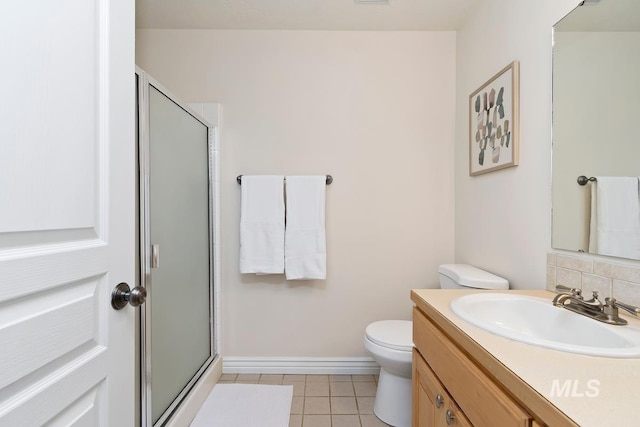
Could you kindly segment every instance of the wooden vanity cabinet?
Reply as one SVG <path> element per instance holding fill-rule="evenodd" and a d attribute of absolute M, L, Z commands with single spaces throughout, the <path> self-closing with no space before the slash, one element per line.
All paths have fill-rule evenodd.
<path fill-rule="evenodd" d="M 534 426 L 534 418 L 501 388 L 464 352 L 457 346 L 417 308 L 413 310 L 413 339 L 415 347 L 413 357 L 413 427 L 450 426 L 503 427 L 516 426 L 527 427 Z"/>

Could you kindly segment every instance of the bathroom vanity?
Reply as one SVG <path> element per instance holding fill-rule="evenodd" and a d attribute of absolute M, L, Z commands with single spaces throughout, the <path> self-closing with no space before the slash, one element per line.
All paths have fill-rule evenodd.
<path fill-rule="evenodd" d="M 629 425 L 637 421 L 637 406 L 634 402 L 640 380 L 640 359 L 594 357 L 543 348 L 508 339 L 478 328 L 456 316 L 450 309 L 450 302 L 457 297 L 479 291 L 428 289 L 412 290 L 411 298 L 415 304 L 413 315 L 413 427 L 440 426 L 580 426 Z M 548 298 L 550 304 L 555 293 L 541 290 L 513 291 L 506 292 Z M 626 316 L 630 327 L 640 328 L 640 321 Z"/>

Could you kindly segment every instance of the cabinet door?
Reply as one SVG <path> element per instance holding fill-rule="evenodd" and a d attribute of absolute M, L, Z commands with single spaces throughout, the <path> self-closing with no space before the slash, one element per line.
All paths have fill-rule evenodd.
<path fill-rule="evenodd" d="M 428 426 L 435 426 L 436 418 L 436 406 L 434 396 L 430 391 L 425 389 L 424 385 L 421 382 L 425 380 L 421 378 L 414 385 L 416 388 L 414 392 L 413 402 L 414 406 L 413 415 L 413 427 Z"/>
<path fill-rule="evenodd" d="M 472 427 L 471 424 L 444 388 L 438 379 L 418 352 L 414 348 L 413 359 L 413 427 L 444 427 L 449 426 Z"/>
<path fill-rule="evenodd" d="M 414 348 L 413 353 L 413 410 L 412 423 L 413 427 L 417 427 L 436 426 L 436 416 L 438 409 L 436 401 L 437 391 L 432 382 L 427 376 L 428 367 L 418 352 Z"/>

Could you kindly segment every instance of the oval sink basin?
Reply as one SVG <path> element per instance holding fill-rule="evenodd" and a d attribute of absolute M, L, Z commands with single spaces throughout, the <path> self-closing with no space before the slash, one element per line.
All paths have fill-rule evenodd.
<path fill-rule="evenodd" d="M 547 299 L 514 294 L 498 293 L 478 293 L 458 297 L 451 302 L 450 307 L 456 315 L 475 326 L 506 338 L 538 346 L 562 351 L 587 355 L 618 358 L 640 358 L 640 329 L 632 326 L 616 326 L 603 323 L 560 307 L 556 307 Z"/>

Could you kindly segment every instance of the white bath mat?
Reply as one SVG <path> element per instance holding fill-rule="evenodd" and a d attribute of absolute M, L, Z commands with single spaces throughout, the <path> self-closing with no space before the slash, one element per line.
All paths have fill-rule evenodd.
<path fill-rule="evenodd" d="M 192 427 L 288 427 L 293 390 L 293 386 L 289 385 L 284 386 L 255 384 L 217 384 L 190 425 Z"/>

